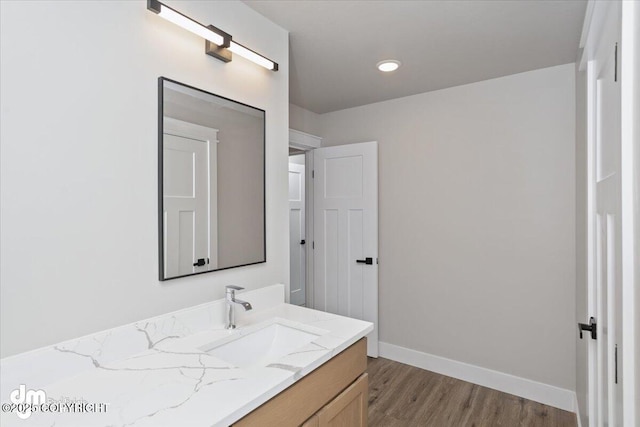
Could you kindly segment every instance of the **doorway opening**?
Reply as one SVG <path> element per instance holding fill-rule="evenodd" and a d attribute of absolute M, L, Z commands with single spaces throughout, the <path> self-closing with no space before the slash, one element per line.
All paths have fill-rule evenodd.
<path fill-rule="evenodd" d="M 289 180 L 290 238 L 290 303 L 353 318 L 369 321 L 374 324 L 374 330 L 368 335 L 367 352 L 369 356 L 378 357 L 378 193 L 377 142 L 366 142 L 320 147 L 321 140 L 317 137 L 317 145 L 306 144 L 294 145 L 290 139 Z M 308 141 L 311 135 L 301 134 Z"/>
<path fill-rule="evenodd" d="M 313 162 L 313 150 L 321 147 L 322 138 L 292 129 L 289 129 L 289 224 L 290 262 L 289 303 L 314 309 L 313 298 L 313 183 L 312 178 Z"/>
<path fill-rule="evenodd" d="M 289 160 L 289 211 L 290 279 L 290 303 L 296 305 L 303 306 L 307 306 L 306 297 L 306 261 L 307 257 L 306 240 L 306 190 L 306 182 L 305 177 L 306 161 L 304 151 L 290 147 Z"/>

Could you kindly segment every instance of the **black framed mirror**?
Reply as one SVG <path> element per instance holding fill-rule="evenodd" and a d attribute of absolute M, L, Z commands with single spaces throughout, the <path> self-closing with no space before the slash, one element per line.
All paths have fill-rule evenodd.
<path fill-rule="evenodd" d="M 265 111 L 161 76 L 158 80 L 159 101 L 158 128 L 159 210 L 159 277 L 160 281 L 259 263 L 266 262 L 265 189 Z"/>

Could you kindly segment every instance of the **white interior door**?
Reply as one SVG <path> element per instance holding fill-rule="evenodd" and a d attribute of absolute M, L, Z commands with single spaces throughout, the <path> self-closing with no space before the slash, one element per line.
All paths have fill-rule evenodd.
<path fill-rule="evenodd" d="M 314 308 L 320 310 L 369 321 L 374 323 L 374 331 L 368 335 L 368 356 L 378 357 L 378 227 L 377 142 L 369 142 L 314 149 Z"/>
<path fill-rule="evenodd" d="M 306 267 L 305 214 L 305 166 L 300 164 L 289 163 L 289 213 L 290 235 L 290 303 L 297 305 L 305 305 L 306 295 Z"/>
<path fill-rule="evenodd" d="M 598 399 L 600 422 L 605 426 L 613 426 L 622 425 L 622 354 L 622 310 L 621 268 L 620 173 L 620 144 L 621 140 L 620 127 L 620 86 L 615 77 L 615 49 L 613 45 L 603 63 L 596 84 L 596 99 L 597 103 L 596 124 L 597 137 L 595 158 L 596 162 L 596 270 L 598 338 L 597 342 L 598 386 Z"/>
<path fill-rule="evenodd" d="M 620 84 L 617 74 L 617 46 L 615 36 L 600 51 L 589 67 L 590 89 L 592 93 L 593 143 L 591 155 L 594 169 L 593 180 L 590 184 L 595 204 L 594 226 L 589 237 L 594 248 L 592 266 L 594 273 L 590 298 L 592 311 L 597 322 L 597 340 L 590 344 L 589 354 L 590 362 L 590 392 L 593 396 L 590 414 L 594 426 L 623 426 L 623 407 L 622 384 L 624 376 L 623 361 L 622 319 L 621 244 L 621 152 L 621 99 Z"/>
<path fill-rule="evenodd" d="M 164 278 L 170 278 L 210 270 L 217 268 L 217 175 L 216 171 L 217 153 L 217 130 L 165 117 L 164 121 L 163 148 L 163 204 L 164 226 L 163 234 L 164 250 Z M 200 259 L 204 260 L 203 265 L 197 265 Z"/>

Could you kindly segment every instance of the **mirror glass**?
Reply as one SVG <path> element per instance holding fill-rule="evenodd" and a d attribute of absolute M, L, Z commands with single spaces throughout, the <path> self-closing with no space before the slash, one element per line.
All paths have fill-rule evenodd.
<path fill-rule="evenodd" d="M 159 80 L 159 231 L 160 281 L 196 274 L 264 262 L 266 258 L 265 237 L 265 190 L 264 167 L 265 143 L 265 111 L 162 77 Z"/>

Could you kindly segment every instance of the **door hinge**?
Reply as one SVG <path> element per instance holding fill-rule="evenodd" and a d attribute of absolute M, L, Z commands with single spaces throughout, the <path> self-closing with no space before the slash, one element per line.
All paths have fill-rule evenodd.
<path fill-rule="evenodd" d="M 312 248 L 314 251 L 315 247 L 315 241 L 312 241 Z"/>
<path fill-rule="evenodd" d="M 616 43 L 615 46 L 614 57 L 615 55 L 614 62 L 614 82 L 617 82 L 618 66 L 618 43 Z"/>
<path fill-rule="evenodd" d="M 615 384 L 618 384 L 618 347 L 616 343 L 615 345 L 615 351 L 614 349 L 615 355 Z"/>
<path fill-rule="evenodd" d="M 315 178 L 315 171 L 314 170 L 310 171 L 312 172 L 311 175 L 312 175 L 312 179 Z"/>

